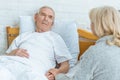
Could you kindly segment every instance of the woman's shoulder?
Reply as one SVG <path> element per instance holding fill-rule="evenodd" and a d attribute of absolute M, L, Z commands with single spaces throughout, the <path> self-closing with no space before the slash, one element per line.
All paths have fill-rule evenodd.
<path fill-rule="evenodd" d="M 97 43 L 94 45 L 89 47 L 85 52 L 83 56 L 85 57 L 85 56 L 94 58 L 95 60 L 106 61 L 108 60 L 108 62 L 111 57 L 111 59 L 120 55 L 120 47 L 113 45 L 112 46 L 107 44 L 106 41 L 102 41 L 98 43 Z M 114 56 L 114 57 L 113 58 L 113 56 Z"/>

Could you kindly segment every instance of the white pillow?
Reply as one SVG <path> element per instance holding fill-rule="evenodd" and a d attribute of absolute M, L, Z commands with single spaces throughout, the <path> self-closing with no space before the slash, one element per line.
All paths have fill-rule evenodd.
<path fill-rule="evenodd" d="M 55 21 L 53 26 L 52 31 L 56 32 L 57 33 L 62 37 L 66 44 L 69 50 L 70 51 L 73 58 L 73 59 L 70 60 L 70 65 L 71 67 L 75 65 L 77 61 L 77 59 L 79 52 L 79 42 L 78 44 L 79 40 L 78 42 L 79 39 L 78 38 L 77 27 L 75 22 L 69 22 L 59 21 Z M 28 31 L 35 31 L 35 25 L 33 19 L 33 17 L 31 16 L 21 16 L 20 19 L 20 33 L 22 33 Z"/>
<path fill-rule="evenodd" d="M 35 26 L 34 22 L 34 18 L 31 16 L 20 16 L 20 33 L 31 31 L 32 33 L 35 29 L 35 27 L 33 26 Z"/>

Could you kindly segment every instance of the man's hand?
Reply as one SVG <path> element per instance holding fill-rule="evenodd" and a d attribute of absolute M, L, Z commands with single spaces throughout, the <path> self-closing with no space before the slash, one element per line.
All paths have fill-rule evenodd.
<path fill-rule="evenodd" d="M 59 75 L 59 70 L 54 68 L 52 69 L 50 69 L 46 74 L 46 78 L 47 76 L 48 80 L 55 80 L 55 77 L 58 73 Z"/>
<path fill-rule="evenodd" d="M 7 55 L 13 56 L 17 56 L 29 58 L 29 54 L 28 54 L 26 49 L 16 49 L 14 50 Z"/>
<path fill-rule="evenodd" d="M 45 74 L 48 79 L 49 80 L 55 80 L 55 77 L 52 73 L 48 72 Z"/>
<path fill-rule="evenodd" d="M 49 80 L 55 80 L 55 76 L 59 74 L 60 73 L 67 73 L 69 69 L 69 65 L 68 61 L 65 61 L 59 64 L 61 66 L 58 68 L 53 68 L 49 70 L 46 74 L 46 75 L 48 79 Z"/>

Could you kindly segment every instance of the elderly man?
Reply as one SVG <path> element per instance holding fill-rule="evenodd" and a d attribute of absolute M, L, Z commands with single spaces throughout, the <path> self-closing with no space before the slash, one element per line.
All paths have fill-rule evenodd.
<path fill-rule="evenodd" d="M 34 16 L 36 27 L 36 31 L 34 32 L 27 32 L 20 35 L 14 40 L 9 48 L 6 52 L 8 56 L 4 56 L 1 58 L 3 63 L 1 66 L 6 66 L 5 69 L 13 75 L 14 79 L 19 80 L 54 80 L 55 76 L 60 73 L 65 73 L 67 72 L 69 68 L 69 64 L 68 62 L 71 58 L 70 52 L 68 50 L 62 38 L 57 34 L 51 31 L 50 31 L 52 26 L 54 22 L 55 14 L 52 8 L 45 6 L 41 8 L 40 8 L 39 12 L 35 14 L 35 18 Z M 56 64 L 57 62 L 60 66 L 59 68 L 55 68 Z M 4 64 L 6 63 L 7 61 L 7 64 Z M 0 62 L 1 64 L 1 60 Z M 13 67 L 14 65 L 14 69 Z"/>

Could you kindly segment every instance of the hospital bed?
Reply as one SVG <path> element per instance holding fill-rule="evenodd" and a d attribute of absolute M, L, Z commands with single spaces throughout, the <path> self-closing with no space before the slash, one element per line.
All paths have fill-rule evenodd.
<path fill-rule="evenodd" d="M 78 61 L 80 57 L 86 50 L 86 49 L 90 48 L 88 47 L 95 44 L 95 42 L 98 38 L 90 32 L 86 30 L 79 28 L 77 30 L 79 37 L 79 48 L 80 52 L 78 56 Z M 7 43 L 8 43 L 7 47 L 9 47 L 13 40 L 19 35 L 20 29 L 19 27 L 12 27 L 8 26 L 6 27 L 7 39 Z M 67 75 L 71 77 L 73 76 L 76 70 L 76 66 L 75 66 L 71 68 L 70 68 L 69 72 L 65 75 Z"/>

